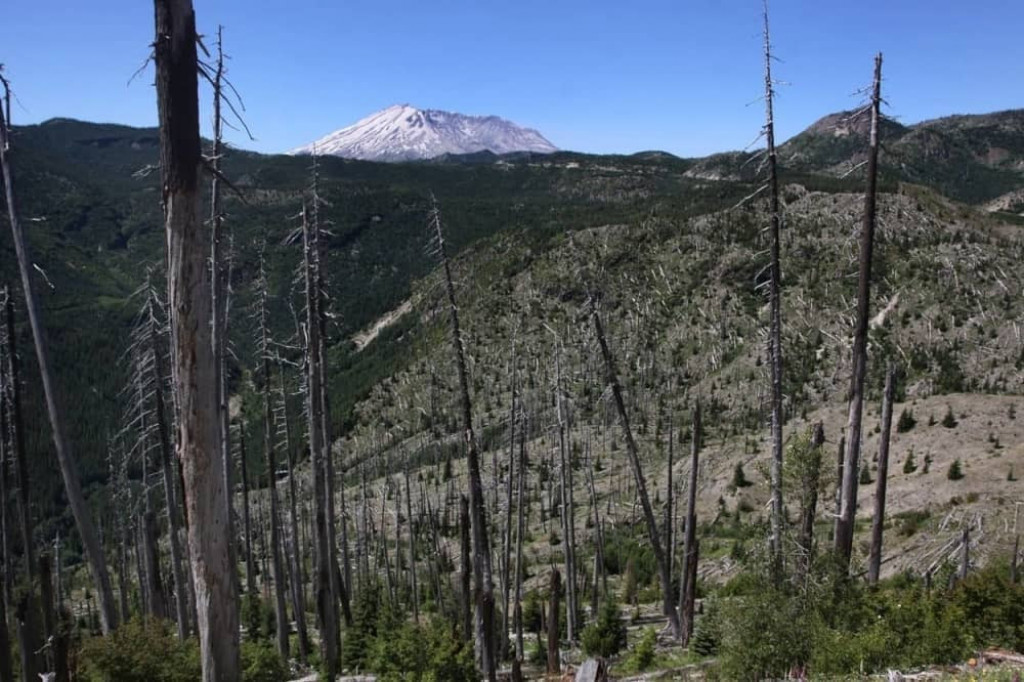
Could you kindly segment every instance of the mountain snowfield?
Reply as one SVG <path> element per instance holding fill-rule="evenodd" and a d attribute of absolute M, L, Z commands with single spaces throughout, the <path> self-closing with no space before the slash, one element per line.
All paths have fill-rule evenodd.
<path fill-rule="evenodd" d="M 315 153 L 354 159 L 392 162 L 427 159 L 446 154 L 465 154 L 488 150 L 497 154 L 525 151 L 543 153 L 556 152 L 557 148 L 535 130 L 521 127 L 497 116 L 470 116 L 439 110 L 421 110 L 405 104 L 391 106 L 309 144 L 293 150 L 289 154 L 298 155 Z"/>

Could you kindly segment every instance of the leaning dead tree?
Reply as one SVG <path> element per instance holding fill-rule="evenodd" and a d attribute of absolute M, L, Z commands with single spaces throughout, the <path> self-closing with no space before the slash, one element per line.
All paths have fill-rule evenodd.
<path fill-rule="evenodd" d="M 103 549 L 82 490 L 75 456 L 67 436 L 61 395 L 53 375 L 48 341 L 32 279 L 32 262 L 16 207 L 10 155 L 12 151 L 9 137 L 10 93 L 8 81 L 0 75 L 0 86 L 3 90 L 3 100 L 0 104 L 0 178 L 4 186 L 4 195 L 15 248 L 29 323 L 32 333 L 53 439 L 66 494 L 96 587 L 102 628 L 106 634 L 116 628 L 118 623 L 116 605 Z"/>
<path fill-rule="evenodd" d="M 155 55 L 160 135 L 160 161 L 167 244 L 168 307 L 170 313 L 172 378 L 179 418 L 176 443 L 183 476 L 188 525 L 189 552 L 194 580 L 203 677 L 205 682 L 235 681 L 240 678 L 238 609 L 235 568 L 231 561 L 228 504 L 219 436 L 216 358 L 211 341 L 212 304 L 209 235 L 202 224 L 199 179 L 202 162 L 199 129 L 197 40 L 192 0 L 155 0 Z"/>
<path fill-rule="evenodd" d="M 466 448 L 470 495 L 469 499 L 472 540 L 474 611 L 477 663 L 490 682 L 496 681 L 496 653 L 494 647 L 494 595 L 491 562 L 487 531 L 484 496 L 480 470 L 479 452 L 473 426 L 468 374 L 452 275 L 445 245 L 439 207 L 434 199 L 430 215 L 430 226 L 434 233 L 435 245 L 442 267 L 449 307 L 453 348 L 458 374 L 464 439 Z"/>
<path fill-rule="evenodd" d="M 862 430 L 864 387 L 866 375 L 871 273 L 876 217 L 877 166 L 879 147 L 879 123 L 880 117 L 882 56 L 880 52 L 875 58 L 874 75 L 869 108 L 870 112 L 870 134 L 867 164 L 867 180 L 860 248 L 857 314 L 853 343 L 851 388 L 849 396 L 849 413 L 839 510 L 835 534 L 835 550 L 843 566 L 848 568 L 852 555 L 854 528 L 856 513 Z"/>
<path fill-rule="evenodd" d="M 769 294 L 770 312 L 769 345 L 769 371 L 771 387 L 771 433 L 772 457 L 770 469 L 771 491 L 771 535 L 770 544 L 773 574 L 778 578 L 781 574 L 783 556 L 782 545 L 784 519 L 783 500 L 783 435 L 782 431 L 783 419 L 781 319 L 781 287 L 780 242 L 781 213 L 779 195 L 774 125 L 774 83 L 771 72 L 772 61 L 767 0 L 765 0 L 763 18 L 764 24 L 763 33 L 764 43 L 766 120 L 764 130 L 767 147 L 767 162 L 770 215 L 770 263 Z"/>
<path fill-rule="evenodd" d="M 658 566 L 663 598 L 663 611 L 667 618 L 674 638 L 679 639 L 681 635 L 679 616 L 672 594 L 672 582 L 667 557 L 661 541 L 661 534 L 653 512 L 641 463 L 638 448 L 633 435 L 625 405 L 614 359 L 610 351 L 606 338 L 603 324 L 594 298 L 592 295 L 589 303 L 591 316 L 606 370 L 606 382 L 611 389 L 612 397 L 622 428 L 628 455 L 648 532 L 649 539 Z"/>

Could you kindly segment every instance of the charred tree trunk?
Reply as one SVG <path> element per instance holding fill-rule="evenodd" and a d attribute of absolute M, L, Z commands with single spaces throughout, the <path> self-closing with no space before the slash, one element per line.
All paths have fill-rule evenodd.
<path fill-rule="evenodd" d="M 451 270 L 446 252 L 439 209 L 434 203 L 431 217 L 445 279 L 447 295 L 450 311 L 453 351 L 455 356 L 459 380 L 464 441 L 466 446 L 470 496 L 470 515 L 472 530 L 475 618 L 476 622 L 476 649 L 478 664 L 489 682 L 496 682 L 496 653 L 494 649 L 494 600 L 490 553 L 487 532 L 484 495 L 481 478 L 479 456 L 473 426 L 468 374 Z"/>
<path fill-rule="evenodd" d="M 11 641 L 8 625 L 8 615 L 7 611 L 8 599 L 8 594 L 0 594 L 0 679 L 14 681 L 15 679 L 13 669 L 11 653 L 12 652 Z"/>
<path fill-rule="evenodd" d="M 691 434 L 691 455 L 685 528 L 680 591 L 681 631 L 681 639 L 683 646 L 687 645 L 693 633 L 694 622 L 695 582 L 697 555 L 696 518 L 696 497 L 699 467 L 699 457 L 703 438 L 701 409 L 698 401 L 693 410 Z"/>
<path fill-rule="evenodd" d="M 506 510 L 505 514 L 501 566 L 502 602 L 502 623 L 500 645 L 500 657 L 502 661 L 508 658 L 510 610 L 511 572 L 511 559 L 513 492 L 513 482 L 515 465 L 517 386 L 515 332 L 513 332 L 509 377 L 511 396 L 509 418 L 509 453 L 505 495 Z"/>
<path fill-rule="evenodd" d="M 168 304 L 171 315 L 172 365 L 177 408 L 179 416 L 177 445 L 184 483 L 190 557 L 195 588 L 204 682 L 231 682 L 240 678 L 237 578 L 231 559 L 230 540 L 229 490 L 225 486 L 225 462 L 218 437 L 217 360 L 211 341 L 212 302 L 208 236 L 200 217 L 199 173 L 201 164 L 199 128 L 195 17 L 191 0 L 155 0 L 156 20 L 155 57 L 160 126 L 162 180 L 168 251 Z"/>
<path fill-rule="evenodd" d="M 874 516 L 872 525 L 871 542 L 868 565 L 868 583 L 874 586 L 878 582 L 880 575 L 884 523 L 889 455 L 893 407 L 895 396 L 895 365 L 890 364 L 887 374 L 883 400 L 882 419 L 882 429 L 880 439 Z"/>
<path fill-rule="evenodd" d="M 33 522 L 30 505 L 30 488 L 24 442 L 24 425 L 21 408 L 19 362 L 15 329 L 15 319 L 13 295 L 10 289 L 5 287 L 5 308 L 6 354 L 5 361 L 9 435 L 16 475 L 18 515 L 25 571 L 30 583 L 35 573 L 33 531 Z"/>
<path fill-rule="evenodd" d="M 96 587 L 103 631 L 107 633 L 117 628 L 117 611 L 105 556 L 89 509 L 82 491 L 76 460 L 66 433 L 63 407 L 56 382 L 52 373 L 49 346 L 32 280 L 31 263 L 23 230 L 17 213 L 10 160 L 11 151 L 8 122 L 3 111 L 4 106 L 0 106 L 0 178 L 3 182 L 7 207 L 29 321 L 34 341 L 39 372 L 42 383 L 54 443 L 67 497 Z M 5 102 L 10 102 L 4 80 Z"/>
<path fill-rule="evenodd" d="M 857 499 L 862 429 L 863 404 L 867 359 L 867 344 L 871 273 L 876 211 L 877 166 L 879 146 L 879 132 L 882 55 L 876 55 L 870 110 L 871 119 L 867 169 L 867 183 L 860 249 L 857 317 L 853 343 L 852 377 L 849 404 L 849 414 L 839 517 L 836 526 L 835 549 L 842 566 L 848 569 L 852 555 Z"/>
<path fill-rule="evenodd" d="M 602 322 L 595 303 L 591 300 L 591 313 L 597 338 L 606 367 L 607 382 L 611 388 L 613 400 L 620 420 L 639 499 L 647 526 L 649 538 L 658 567 L 662 590 L 663 611 L 667 618 L 674 638 L 679 639 L 681 633 L 679 615 L 672 597 L 671 578 L 668 572 L 668 562 L 661 542 L 661 538 L 647 491 L 646 481 L 640 460 L 638 448 L 634 439 L 625 406 L 615 364 L 607 343 Z"/>
<path fill-rule="evenodd" d="M 256 593 L 254 556 L 252 544 L 253 540 L 249 494 L 248 459 L 246 447 L 245 422 L 241 421 L 238 425 L 238 445 L 239 471 L 242 488 L 242 499 L 243 507 L 242 514 L 245 561 L 246 593 L 251 595 Z"/>
<path fill-rule="evenodd" d="M 473 637 L 472 598 L 471 580 L 472 576 L 471 545 L 471 536 L 469 512 L 469 499 L 463 494 L 460 498 L 460 557 L 461 617 L 464 638 L 470 642 Z"/>
<path fill-rule="evenodd" d="M 557 675 L 561 673 L 559 646 L 560 623 L 559 618 L 560 610 L 559 601 L 561 589 L 561 578 L 557 568 L 552 568 L 550 576 L 550 606 L 548 615 L 549 619 L 547 623 L 547 674 L 552 675 Z"/>

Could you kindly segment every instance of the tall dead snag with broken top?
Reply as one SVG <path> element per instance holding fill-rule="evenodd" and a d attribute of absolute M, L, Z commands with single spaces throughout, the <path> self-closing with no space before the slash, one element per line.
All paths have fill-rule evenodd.
<path fill-rule="evenodd" d="M 262 390 L 264 427 L 264 444 L 270 505 L 270 545 L 272 574 L 274 585 L 276 624 L 276 636 L 278 651 L 284 661 L 289 659 L 289 626 L 286 610 L 284 568 L 279 527 L 280 515 L 277 487 L 277 465 L 274 438 L 276 434 L 275 417 L 271 399 L 272 386 L 270 341 L 267 328 L 268 289 L 263 251 L 261 248 L 259 272 L 257 284 L 257 316 L 259 327 L 259 336 L 257 340 L 257 350 L 264 382 Z M 296 619 L 300 618 L 302 614 L 296 613 Z"/>
<path fill-rule="evenodd" d="M 772 457 L 770 469 L 771 501 L 770 544 L 773 574 L 776 580 L 781 576 L 783 559 L 782 546 L 784 518 L 782 486 L 783 450 L 783 404 L 782 383 L 781 304 L 780 231 L 781 221 L 775 140 L 773 103 L 774 97 L 774 83 L 771 72 L 772 61 L 767 0 L 765 0 L 763 37 L 764 41 L 766 121 L 764 131 L 766 142 L 770 220 L 770 262 L 769 299 L 770 307 L 769 352 L 770 357 L 769 368 L 771 388 L 771 435 Z"/>
<path fill-rule="evenodd" d="M 453 350 L 458 373 L 463 427 L 463 436 L 466 446 L 470 494 L 469 498 L 472 539 L 474 610 L 477 662 L 486 678 L 491 682 L 496 681 L 496 653 L 494 649 L 494 595 L 490 556 L 478 448 L 473 427 L 468 374 L 451 270 L 446 251 L 440 214 L 436 201 L 432 198 L 430 222 L 436 241 L 435 246 L 442 268 L 450 311 Z"/>
<path fill-rule="evenodd" d="M 313 471 L 316 560 L 314 586 L 317 609 L 317 620 L 320 631 L 321 660 L 324 673 L 332 680 L 339 670 L 339 629 L 332 571 L 330 532 L 328 520 L 328 482 L 326 462 L 329 447 L 325 444 L 322 392 L 323 374 L 320 367 L 322 361 L 319 314 L 321 298 L 319 288 L 319 231 L 309 222 L 305 204 L 302 213 L 306 307 L 305 343 L 306 355 L 306 408 L 308 420 L 309 447 Z"/>
<path fill-rule="evenodd" d="M 843 567 L 848 568 L 852 554 L 860 464 L 864 387 L 866 372 L 871 273 L 876 211 L 877 164 L 879 148 L 879 121 L 880 117 L 882 56 L 880 52 L 875 58 L 874 76 L 870 104 L 870 137 L 867 164 L 867 182 L 860 248 L 857 316 L 853 342 L 851 390 L 849 396 L 849 412 L 839 514 L 836 526 L 835 549 Z"/>
<path fill-rule="evenodd" d="M 561 359 L 561 342 L 558 338 L 555 349 L 555 378 L 556 406 L 559 434 L 560 470 L 560 494 L 563 540 L 562 544 L 566 577 L 566 621 L 567 639 L 571 642 L 575 641 L 577 633 L 576 621 L 577 605 L 575 546 L 575 509 L 573 499 L 573 484 L 571 460 L 568 442 L 568 421 L 565 414 L 564 397 L 562 386 Z"/>
<path fill-rule="evenodd" d="M 209 235 L 202 222 L 199 177 L 202 164 L 199 127 L 195 18 L 191 0 L 155 0 L 156 35 L 154 44 L 161 147 L 160 156 L 167 245 L 168 307 L 171 320 L 171 355 L 173 384 L 179 413 L 177 445 L 184 483 L 190 560 L 194 580 L 204 682 L 230 682 L 240 679 L 239 624 L 235 571 L 229 546 L 228 492 L 224 477 L 225 462 L 220 453 L 216 382 L 216 358 L 211 341 L 212 306 Z"/>
<path fill-rule="evenodd" d="M 11 150 L 9 135 L 10 95 L 8 82 L 0 74 L 0 86 L 3 90 L 3 99 L 0 103 L 0 178 L 4 185 L 4 195 L 15 248 L 29 322 L 33 337 L 39 372 L 42 383 L 54 443 L 66 493 L 97 591 L 102 629 L 106 634 L 117 627 L 117 611 L 105 556 L 88 506 L 82 491 L 76 460 L 67 436 L 61 395 L 52 372 L 48 341 L 32 279 L 32 262 L 16 207 L 10 158 Z"/>
<path fill-rule="evenodd" d="M 618 413 L 637 490 L 648 531 L 649 540 L 658 566 L 663 598 L 663 611 L 667 618 L 674 638 L 679 639 L 681 635 L 679 616 L 672 594 L 672 581 L 669 572 L 667 557 L 662 544 L 660 531 L 653 512 L 641 463 L 638 448 L 634 439 L 628 414 L 625 407 L 614 359 L 610 351 L 605 335 L 603 324 L 593 294 L 588 305 L 606 370 L 607 383 L 610 388 L 617 413 Z"/>
<path fill-rule="evenodd" d="M 688 487 L 688 492 L 680 588 L 681 640 L 683 647 L 687 646 L 694 630 L 696 583 L 695 577 L 698 558 L 698 549 L 696 533 L 696 497 L 699 467 L 699 456 L 702 444 L 702 432 L 701 409 L 698 401 L 693 410 L 691 437 L 691 456 Z"/>
<path fill-rule="evenodd" d="M 880 438 L 874 514 L 873 518 L 868 566 L 868 583 L 872 585 L 877 584 L 880 574 L 886 496 L 890 441 L 892 422 L 893 404 L 895 397 L 895 381 L 896 369 L 894 364 L 890 364 L 887 373 L 883 399 L 881 433 Z"/>

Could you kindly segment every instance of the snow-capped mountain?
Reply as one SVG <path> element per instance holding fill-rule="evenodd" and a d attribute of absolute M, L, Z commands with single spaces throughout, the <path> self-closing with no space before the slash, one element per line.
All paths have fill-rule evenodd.
<path fill-rule="evenodd" d="M 545 153 L 556 152 L 557 148 L 535 130 L 521 127 L 511 122 L 495 116 L 470 116 L 438 110 L 421 110 L 408 105 L 395 105 L 378 112 L 322 138 L 311 144 L 292 150 L 290 154 L 310 154 L 315 150 L 318 154 L 365 160 L 393 162 L 433 158 L 445 154 L 464 154 L 488 150 L 497 154 L 521 151 Z"/>

